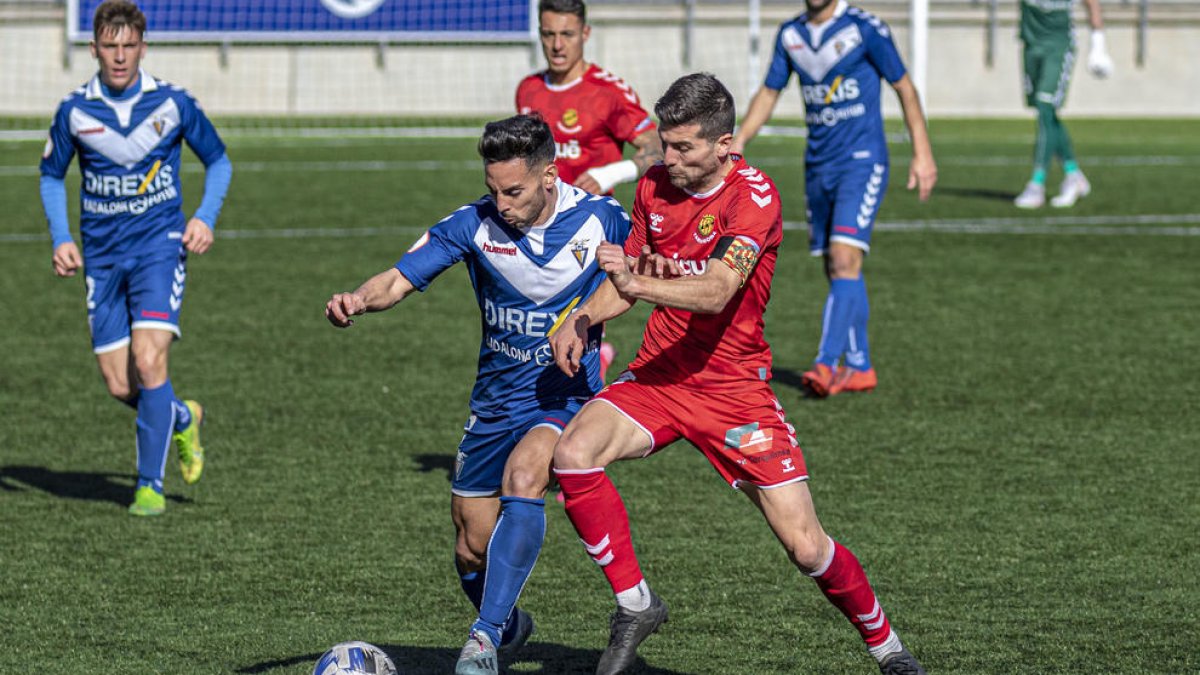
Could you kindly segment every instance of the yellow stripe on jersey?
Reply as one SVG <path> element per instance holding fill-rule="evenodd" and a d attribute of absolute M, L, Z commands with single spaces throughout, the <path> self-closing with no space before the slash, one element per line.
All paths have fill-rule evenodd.
<path fill-rule="evenodd" d="M 843 76 L 838 75 L 832 83 L 824 99 L 824 103 L 827 105 L 831 103 L 843 80 Z"/>
<path fill-rule="evenodd" d="M 155 161 L 150 170 L 143 181 L 142 181 L 137 190 L 137 194 L 144 194 L 150 184 L 157 174 L 161 166 L 162 161 L 160 159 Z"/>
<path fill-rule="evenodd" d="M 552 336 L 562 325 L 575 307 L 581 300 L 581 296 L 577 296 L 571 301 L 551 327 L 547 333 L 547 337 Z"/>

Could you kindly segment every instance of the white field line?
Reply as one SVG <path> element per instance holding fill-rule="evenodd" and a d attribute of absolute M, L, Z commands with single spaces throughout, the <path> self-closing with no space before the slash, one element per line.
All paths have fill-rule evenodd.
<path fill-rule="evenodd" d="M 477 171 L 481 169 L 480 159 L 464 159 L 460 160 L 357 160 L 335 161 L 235 161 L 234 173 L 306 172 L 327 173 L 410 171 Z M 1200 155 L 1150 155 L 1144 156 L 1095 157 L 1085 160 L 1085 166 L 1101 166 L 1113 168 L 1132 168 L 1154 166 L 1200 166 Z M 1031 163 L 1027 157 L 943 157 L 938 158 L 939 165 L 975 167 L 984 166 L 1027 166 Z M 0 178 L 27 177 L 39 175 L 39 168 L 35 162 L 17 165 L 0 165 Z M 801 158 L 765 157 L 751 163 L 761 167 L 801 166 Z M 185 173 L 201 173 L 201 165 L 190 162 L 182 166 Z M 896 157 L 891 160 L 894 165 L 908 165 L 908 158 Z"/>
<path fill-rule="evenodd" d="M 918 232 L 1017 235 L 1118 236 L 1159 236 L 1200 237 L 1200 213 L 1191 214 L 1136 215 L 1130 216 L 1069 216 L 1038 218 L 984 218 L 976 220 L 948 219 L 877 222 L 875 228 L 880 231 L 905 233 Z M 422 233 L 427 227 L 416 225 L 341 228 L 217 229 L 216 234 L 219 239 L 296 239 L 351 238 Z M 46 242 L 49 237 L 47 232 L 33 233 L 0 233 L 0 243 Z M 784 223 L 784 230 L 807 230 L 807 223 L 788 221 Z"/>

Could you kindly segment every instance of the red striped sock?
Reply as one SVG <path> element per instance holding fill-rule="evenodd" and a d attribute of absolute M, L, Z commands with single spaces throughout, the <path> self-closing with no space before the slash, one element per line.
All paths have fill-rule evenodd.
<path fill-rule="evenodd" d="M 832 556 L 825 568 L 811 575 L 828 600 L 846 616 L 860 633 L 868 647 L 878 646 L 887 640 L 891 631 L 889 622 L 880 605 L 859 561 L 849 549 L 830 539 L 832 547 Z"/>
<path fill-rule="evenodd" d="M 615 594 L 633 587 L 644 579 L 633 549 L 627 512 L 619 493 L 601 468 L 582 470 L 554 470 L 565 499 L 565 510 L 592 559 L 601 567 Z"/>

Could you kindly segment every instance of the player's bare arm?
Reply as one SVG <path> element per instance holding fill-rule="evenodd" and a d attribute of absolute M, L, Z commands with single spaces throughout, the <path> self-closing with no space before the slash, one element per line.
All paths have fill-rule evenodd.
<path fill-rule="evenodd" d="M 631 159 L 637 167 L 639 176 L 644 174 L 649 168 L 662 161 L 663 157 L 662 145 L 657 130 L 650 130 L 642 133 L 633 139 L 632 144 L 638 149 Z"/>
<path fill-rule="evenodd" d="M 666 257 L 652 251 L 650 245 L 643 245 L 640 255 L 636 258 L 627 258 L 629 269 L 638 274 L 664 279 L 672 279 L 683 275 L 676 259 Z"/>
<path fill-rule="evenodd" d="M 608 193 L 616 184 L 634 181 L 649 168 L 662 160 L 663 152 L 657 130 L 649 130 L 636 137 L 632 143 L 638 150 L 631 159 L 618 161 L 604 166 L 595 167 L 583 173 L 575 180 L 574 185 L 586 191 L 596 194 Z"/>
<path fill-rule="evenodd" d="M 76 244 L 72 240 L 61 244 L 55 248 L 52 258 L 53 267 L 56 275 L 60 277 L 72 277 L 82 265 L 82 257 Z"/>
<path fill-rule="evenodd" d="M 383 311 L 392 307 L 416 290 L 411 282 L 397 269 L 392 268 L 374 276 L 362 284 L 358 289 L 351 293 L 335 293 L 327 303 L 325 313 L 328 320 L 335 326 L 343 328 L 353 325 L 352 317 L 371 312 Z"/>
<path fill-rule="evenodd" d="M 183 237 L 182 242 L 185 247 L 190 253 L 203 254 L 210 248 L 214 240 L 213 232 L 210 226 L 205 222 L 199 218 L 193 217 L 187 223 Z"/>
<path fill-rule="evenodd" d="M 909 170 L 907 189 L 917 189 L 920 201 L 927 201 L 937 181 L 937 170 L 932 151 L 924 115 L 919 96 L 907 73 L 892 85 L 899 98 L 906 126 L 913 145 L 913 157 Z"/>
<path fill-rule="evenodd" d="M 722 312 L 744 282 L 741 275 L 725 264 L 709 264 L 704 274 L 673 279 L 656 278 L 652 276 L 637 274 L 625 267 L 621 270 L 607 270 L 614 286 L 622 295 L 639 300 L 696 313 L 715 314 Z"/>
<path fill-rule="evenodd" d="M 744 154 L 745 147 L 757 135 L 761 128 L 770 118 L 778 101 L 781 91 L 764 86 L 759 88 L 752 99 L 745 117 L 734 138 L 730 151 L 735 154 Z"/>
<path fill-rule="evenodd" d="M 574 376 L 581 367 L 580 360 L 586 348 L 587 332 L 590 327 L 621 315 L 633 306 L 633 301 L 625 298 L 614 287 L 610 277 L 600 284 L 594 293 L 549 336 L 549 342 L 556 365 L 567 375 Z M 613 248 L 620 248 L 610 244 Z"/>

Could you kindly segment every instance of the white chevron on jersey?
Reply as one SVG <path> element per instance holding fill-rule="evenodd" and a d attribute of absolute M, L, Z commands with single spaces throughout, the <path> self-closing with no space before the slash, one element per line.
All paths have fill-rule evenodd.
<path fill-rule="evenodd" d="M 145 158 L 168 135 L 167 131 L 178 126 L 181 121 L 180 112 L 174 100 L 169 97 L 128 134 L 124 135 L 76 107 L 70 110 L 70 134 L 88 147 L 129 170 Z"/>
<path fill-rule="evenodd" d="M 790 26 L 783 31 L 782 39 L 790 57 L 797 67 L 805 71 L 817 82 L 821 82 L 831 69 L 864 41 L 857 25 L 852 24 L 844 28 L 830 38 L 826 40 L 815 50 L 807 44 L 794 26 Z"/>
<path fill-rule="evenodd" d="M 554 298 L 576 282 L 589 266 L 580 261 L 590 261 L 595 259 L 595 251 L 605 239 L 603 224 L 595 215 L 590 215 L 574 234 L 569 244 L 562 246 L 554 256 L 544 264 L 529 258 L 508 235 L 502 226 L 490 218 L 484 219 L 476 230 L 474 242 L 481 252 L 484 259 L 517 291 L 537 305 L 541 305 Z"/>

